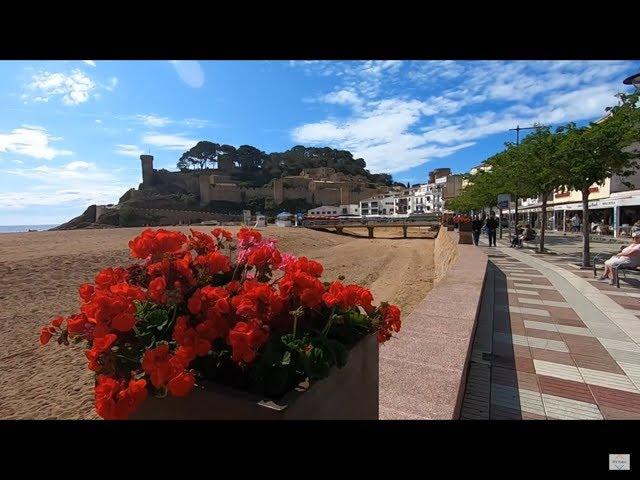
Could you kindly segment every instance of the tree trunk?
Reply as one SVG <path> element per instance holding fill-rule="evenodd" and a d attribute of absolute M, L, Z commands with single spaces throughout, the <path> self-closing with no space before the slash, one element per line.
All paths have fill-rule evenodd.
<path fill-rule="evenodd" d="M 590 193 L 589 191 L 589 187 L 582 190 L 582 216 L 583 214 L 582 223 L 583 244 L 582 259 L 582 268 L 589 268 L 590 266 L 589 232 L 589 217 L 588 198 Z"/>
<path fill-rule="evenodd" d="M 544 193 L 542 201 L 542 220 L 540 232 L 539 252 L 544 253 L 545 230 L 546 228 L 547 213 L 546 209 L 547 205 L 547 195 Z"/>

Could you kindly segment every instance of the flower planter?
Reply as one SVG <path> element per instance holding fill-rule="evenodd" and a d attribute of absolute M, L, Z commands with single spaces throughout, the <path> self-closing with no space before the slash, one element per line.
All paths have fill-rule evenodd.
<path fill-rule="evenodd" d="M 470 222 L 460 222 L 459 225 L 459 231 L 462 232 L 471 232 L 472 230 L 472 226 Z"/>
<path fill-rule="evenodd" d="M 334 367 L 327 378 L 313 382 L 303 382 L 298 387 L 277 400 L 269 400 L 221 385 L 208 383 L 199 389 L 194 389 L 189 396 L 180 398 L 169 396 L 162 398 L 150 397 L 130 416 L 132 420 L 363 420 L 378 419 L 378 343 L 375 333 L 363 339 L 350 350 L 347 363 L 341 370 Z"/>
<path fill-rule="evenodd" d="M 469 231 L 460 230 L 459 233 L 459 240 L 458 244 L 473 244 L 472 233 L 473 232 Z"/>

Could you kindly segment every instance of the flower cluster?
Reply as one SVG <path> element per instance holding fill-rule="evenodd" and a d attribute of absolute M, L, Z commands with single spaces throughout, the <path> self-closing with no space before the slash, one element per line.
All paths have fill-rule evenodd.
<path fill-rule="evenodd" d="M 453 219 L 454 223 L 460 224 L 461 223 L 470 223 L 472 222 L 472 218 L 468 215 L 460 214 L 461 215 L 456 215 Z"/>
<path fill-rule="evenodd" d="M 40 343 L 45 345 L 54 337 L 62 344 L 85 342 L 88 368 L 96 373 L 95 402 L 97 413 L 105 419 L 126 419 L 150 396 L 186 396 L 205 379 L 244 385 L 249 389 L 273 396 L 282 394 L 306 378 L 323 378 L 332 366 L 343 367 L 348 349 L 366 335 L 376 333 L 380 342 L 387 341 L 401 326 L 399 308 L 385 303 L 374 307 L 372 293 L 362 286 L 322 282 L 323 266 L 316 261 L 279 252 L 274 239 L 265 239 L 259 231 L 242 227 L 234 238 L 231 232 L 216 227 L 210 234 L 192 230 L 189 236 L 177 231 L 147 229 L 128 243 L 132 257 L 139 260 L 127 268 L 105 268 L 96 275 L 94 283 L 79 286 L 81 303 L 79 313 L 66 317 L 58 316 L 40 330 Z M 281 380 L 277 391 L 259 382 L 271 374 Z"/>

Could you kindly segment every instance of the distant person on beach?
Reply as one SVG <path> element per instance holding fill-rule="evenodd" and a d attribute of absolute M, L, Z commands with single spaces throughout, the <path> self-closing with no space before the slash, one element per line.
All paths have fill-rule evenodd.
<path fill-rule="evenodd" d="M 572 232 L 579 232 L 580 230 L 581 222 L 580 218 L 577 213 L 571 218 L 571 228 Z"/>
<path fill-rule="evenodd" d="M 496 231 L 498 227 L 498 220 L 495 216 L 495 212 L 491 210 L 489 217 L 485 223 L 486 228 L 489 239 L 489 246 L 496 246 Z"/>
<path fill-rule="evenodd" d="M 613 270 L 614 267 L 621 267 L 634 268 L 640 266 L 640 231 L 636 231 L 632 233 L 633 243 L 620 251 L 619 253 L 613 256 L 608 260 L 604 262 L 605 268 L 603 273 L 599 280 L 605 280 L 610 279 L 610 284 L 614 285 Z"/>
<path fill-rule="evenodd" d="M 472 225 L 472 229 L 473 241 L 474 245 L 478 246 L 483 223 L 482 219 L 481 221 L 478 215 L 474 215 L 473 218 Z"/>

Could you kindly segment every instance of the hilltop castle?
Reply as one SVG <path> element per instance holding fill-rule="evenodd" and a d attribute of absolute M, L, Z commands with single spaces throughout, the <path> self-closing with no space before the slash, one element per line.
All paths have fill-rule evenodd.
<path fill-rule="evenodd" d="M 153 166 L 153 155 L 140 155 L 143 180 L 139 188 L 139 192 L 151 188 L 160 188 L 171 193 L 187 193 L 197 195 L 201 207 L 206 207 L 213 201 L 224 201 L 238 203 L 245 203 L 253 199 L 272 199 L 275 205 L 281 204 L 286 200 L 303 200 L 312 205 L 335 205 L 355 203 L 362 199 L 388 191 L 389 187 L 373 183 L 362 175 L 348 175 L 325 167 L 305 169 L 298 175 L 281 177 L 259 187 L 249 186 L 245 182 L 234 180 L 234 173 L 238 173 L 239 169 L 232 160 L 221 158 L 216 168 L 173 172 L 165 170 L 155 170 Z"/>

